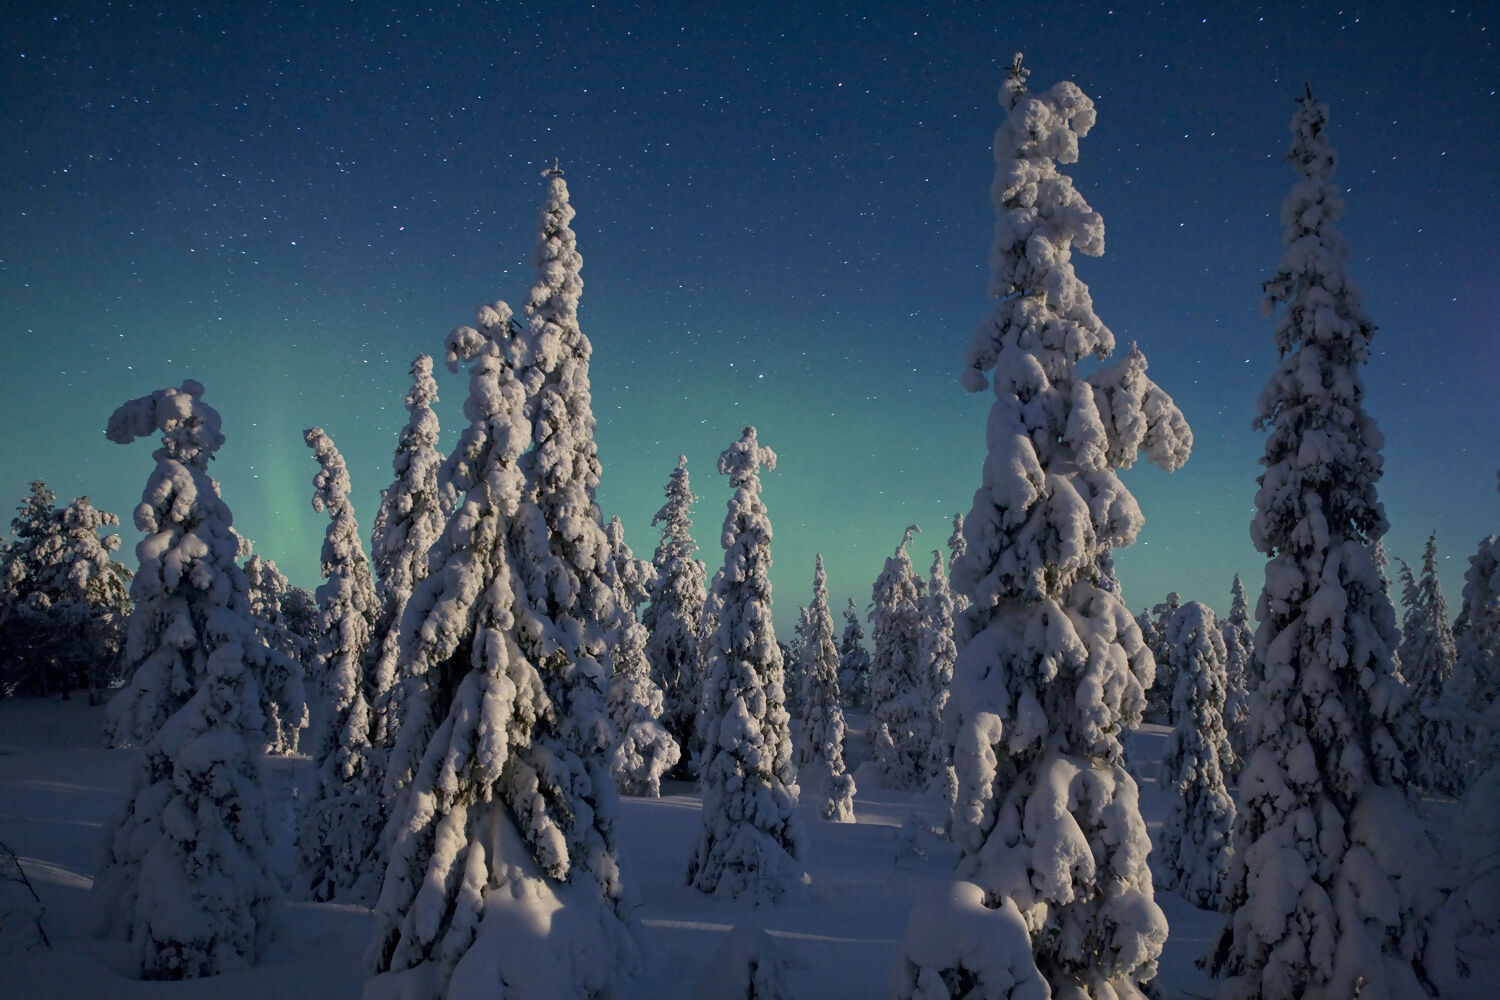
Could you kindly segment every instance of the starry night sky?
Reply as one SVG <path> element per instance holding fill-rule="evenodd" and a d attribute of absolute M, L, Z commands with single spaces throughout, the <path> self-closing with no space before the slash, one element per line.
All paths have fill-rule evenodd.
<path fill-rule="evenodd" d="M 1259 284 L 1279 262 L 1288 122 L 1305 80 L 1330 107 L 1354 273 L 1379 332 L 1367 374 L 1368 406 L 1387 436 L 1384 482 L 1391 556 L 1415 560 L 1436 528 L 1451 610 L 1477 539 L 1500 528 L 1500 281 L 1494 255 L 1500 220 L 1500 11 L 1492 4 L 843 4 L 821 12 L 786 4 L 468 5 L 413 13 L 372 3 L 11 4 L 0 18 L 0 413 L 0 506 L 7 520 L 34 477 L 122 515 L 127 564 L 152 447 L 109 445 L 102 429 L 116 404 L 189 377 L 204 382 L 228 440 L 213 468 L 240 530 L 302 586 L 315 587 L 325 518 L 309 508 L 315 464 L 300 431 L 321 424 L 348 457 L 362 531 L 368 534 L 401 426 L 409 362 L 497 297 L 519 306 L 529 285 L 544 166 L 559 158 L 572 194 L 585 286 L 580 318 L 592 345 L 604 516 L 619 513 L 636 554 L 649 557 L 659 536 L 648 524 L 679 452 L 689 456 L 700 554 L 714 570 L 727 490 L 713 463 L 747 423 L 781 456 L 763 491 L 774 524 L 778 628 L 787 638 L 821 550 L 836 611 L 853 595 L 863 609 L 873 580 L 909 522 L 922 526 L 913 557 L 922 575 L 979 482 L 988 394 L 966 395 L 956 377 L 969 334 L 984 312 L 996 93 L 1014 51 L 1024 51 L 1034 90 L 1070 78 L 1096 101 L 1099 118 L 1069 174 L 1107 224 L 1107 254 L 1074 261 L 1121 348 L 1137 341 L 1196 432 L 1193 460 L 1171 477 L 1144 463 L 1125 475 L 1148 519 L 1139 542 L 1116 557 L 1128 605 L 1139 610 L 1173 590 L 1226 611 L 1232 574 L 1259 590 L 1263 562 L 1247 539 L 1263 435 L 1251 429 L 1255 399 L 1273 366 L 1272 320 L 1258 314 Z M 458 433 L 466 376 L 440 373 L 445 444 Z"/>

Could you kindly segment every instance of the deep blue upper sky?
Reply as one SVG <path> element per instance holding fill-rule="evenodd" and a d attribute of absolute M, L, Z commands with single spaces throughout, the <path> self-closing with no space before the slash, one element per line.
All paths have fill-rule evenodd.
<path fill-rule="evenodd" d="M 316 586 L 324 519 L 309 508 L 315 464 L 300 431 L 322 424 L 348 457 L 362 529 L 368 532 L 401 425 L 409 362 L 495 297 L 519 305 L 529 284 L 543 167 L 559 158 L 572 192 L 585 286 L 580 318 L 592 345 L 604 515 L 620 514 L 637 555 L 650 555 L 658 536 L 648 523 L 679 452 L 689 455 L 702 556 L 714 569 L 727 489 L 713 463 L 749 422 L 782 458 L 763 491 L 775 528 L 777 623 L 788 631 L 822 551 L 834 600 L 860 602 L 908 522 L 922 525 L 913 557 L 922 572 L 979 483 L 988 395 L 967 396 L 956 379 L 963 348 L 984 307 L 996 93 L 1013 52 L 1024 50 L 1034 89 L 1070 78 L 1096 101 L 1099 119 L 1070 175 L 1107 224 L 1106 256 L 1075 261 L 1121 346 L 1137 341 L 1197 435 L 1192 461 L 1172 477 L 1145 465 L 1127 475 L 1149 522 L 1136 546 L 1117 557 L 1128 604 L 1140 609 L 1173 589 L 1224 610 L 1235 571 L 1255 593 L 1263 564 L 1247 537 L 1263 436 L 1251 429 L 1254 401 L 1273 365 L 1272 321 L 1258 314 L 1259 285 L 1279 261 L 1288 122 L 1305 80 L 1329 106 L 1348 212 L 1342 225 L 1377 333 L 1367 403 L 1387 437 L 1384 497 L 1392 556 L 1414 560 L 1435 528 L 1451 607 L 1476 540 L 1500 528 L 1500 381 L 1497 163 L 1500 159 L 1500 17 L 1492 4 L 994 4 L 929 5 L 866 3 L 820 12 L 783 4 L 665 5 L 628 13 L 573 3 L 470 5 L 415 13 L 363 4 L 11 4 L 0 18 L 0 421 L 11 430 L 0 456 L 0 503 L 8 512 L 35 477 L 122 515 L 127 552 L 139 536 L 128 521 L 150 469 L 150 447 L 109 445 L 102 428 L 118 403 L 189 377 L 203 382 L 229 439 L 214 467 L 240 530 L 302 586 Z M 446 435 L 457 433 L 466 377 L 441 374 Z"/>

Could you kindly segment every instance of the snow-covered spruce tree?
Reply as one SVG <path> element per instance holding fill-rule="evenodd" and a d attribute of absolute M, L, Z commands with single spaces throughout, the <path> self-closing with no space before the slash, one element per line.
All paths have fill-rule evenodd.
<path fill-rule="evenodd" d="M 1248 752 L 1247 737 L 1249 729 L 1249 692 L 1253 676 L 1254 633 L 1249 624 L 1247 596 L 1239 576 L 1235 573 L 1231 591 L 1231 609 L 1221 632 L 1225 650 L 1226 695 L 1223 715 L 1225 727 L 1235 754 L 1235 761 L 1227 773 L 1234 778 Z"/>
<path fill-rule="evenodd" d="M 929 754 L 935 737 L 928 702 L 930 688 L 922 672 L 919 649 L 922 588 L 906 549 L 918 526 L 907 527 L 901 541 L 873 585 L 869 616 L 874 647 L 871 680 L 868 744 L 885 783 L 892 788 L 917 789 L 926 781 Z"/>
<path fill-rule="evenodd" d="M 468 426 L 445 468 L 463 498 L 434 551 L 429 575 L 411 596 L 402 624 L 403 658 L 412 662 L 405 719 L 391 759 L 388 787 L 400 792 L 392 814 L 390 862 L 376 914 L 379 934 L 368 954 L 368 997 L 489 997 L 504 983 L 519 997 L 600 996 L 636 967 L 631 918 L 614 842 L 615 789 L 608 765 L 615 737 L 606 712 L 608 670 L 603 651 L 618 613 L 607 577 L 609 551 L 593 493 L 599 477 L 588 391 L 589 343 L 578 327 L 576 311 L 581 282 L 566 186 L 554 168 L 542 217 L 537 280 L 527 300 L 528 325 L 517 331 L 503 302 L 480 310 L 479 329 L 461 328 L 448 338 L 449 364 L 471 363 Z"/>
<path fill-rule="evenodd" d="M 839 644 L 839 684 L 846 704 L 852 707 L 867 707 L 872 663 L 868 649 L 863 645 L 865 634 L 855 601 L 851 597 L 844 612 L 845 625 Z"/>
<path fill-rule="evenodd" d="M 145 746 L 123 809 L 108 829 L 105 864 L 94 885 L 105 935 L 129 939 L 144 979 L 179 979 L 211 975 L 255 964 L 270 934 L 276 889 L 259 780 L 264 724 L 256 680 L 268 656 L 249 612 L 246 578 L 237 563 L 239 545 L 231 515 L 206 467 L 223 440 L 218 412 L 201 401 L 203 386 L 187 382 L 123 404 L 109 417 L 107 437 L 120 445 L 160 431 L 163 441 L 134 519 L 143 536 L 136 549 L 140 565 L 133 582 L 129 651 L 136 668 L 130 683 L 109 703 L 113 735 Z"/>
<path fill-rule="evenodd" d="M 247 581 L 250 612 L 260 635 L 271 655 L 261 678 L 262 711 L 266 718 L 267 752 L 278 754 L 297 753 L 302 731 L 309 724 L 309 716 L 301 644 L 288 625 L 281 605 L 291 586 L 272 561 L 252 555 L 243 566 Z"/>
<path fill-rule="evenodd" d="M 1405 738 L 1415 751 L 1414 780 L 1424 790 L 1453 798 L 1462 791 L 1465 766 L 1464 730 L 1461 721 L 1444 711 L 1443 694 L 1450 685 L 1458 653 L 1437 573 L 1435 533 L 1426 542 L 1420 576 L 1403 559 L 1399 568 L 1405 611 L 1398 655 L 1401 669 L 1411 691 L 1408 714 L 1412 728 Z"/>
<path fill-rule="evenodd" d="M 1491 708 L 1500 694 L 1500 535 L 1490 535 L 1480 541 L 1466 569 L 1461 597 L 1460 612 L 1455 626 L 1457 659 L 1450 685 L 1452 693 L 1445 698 L 1448 712 L 1475 722 Z"/>
<path fill-rule="evenodd" d="M 620 616 L 610 642 L 613 664 L 608 703 L 609 713 L 619 739 L 613 751 L 611 766 L 618 787 L 624 794 L 660 796 L 660 779 L 677 764 L 682 750 L 660 722 L 664 695 L 652 677 L 646 654 L 647 632 L 636 616 L 636 609 L 645 601 L 656 576 L 652 563 L 636 559 L 624 540 L 623 526 L 616 516 L 605 529 L 611 553 L 611 580 Z"/>
<path fill-rule="evenodd" d="M 758 444 L 755 427 L 745 427 L 741 439 L 719 456 L 718 467 L 734 489 L 721 535 L 726 561 L 712 588 L 720 620 L 708 652 L 699 729 L 704 746 L 701 768 L 703 830 L 688 869 L 688 882 L 700 891 L 722 897 L 771 901 L 808 880 L 799 863 L 803 834 L 795 812 L 799 791 L 793 764 L 789 719 L 785 705 L 783 664 L 772 626 L 770 570 L 771 524 L 761 497 L 760 468 L 775 469 L 776 453 Z"/>
<path fill-rule="evenodd" d="M 957 652 L 954 636 L 955 604 L 941 551 L 935 549 L 927 587 L 919 602 L 920 610 L 918 645 L 919 671 L 926 687 L 926 701 L 929 717 L 927 725 L 932 737 L 925 766 L 926 780 L 946 775 L 952 766 L 954 732 L 945 726 L 946 710 Z"/>
<path fill-rule="evenodd" d="M 369 673 L 372 632 L 378 609 L 373 576 L 362 546 L 349 494 L 351 487 L 344 459 L 323 429 L 314 427 L 304 433 L 320 467 L 314 479 L 313 509 L 330 516 L 321 553 L 322 584 L 317 591 L 321 625 L 315 667 L 321 694 L 313 748 L 314 786 L 301 818 L 299 844 L 301 870 L 311 896 L 317 900 L 342 899 L 372 903 L 382 875 L 379 842 L 382 819 L 380 792 L 382 779 L 371 743 L 371 704 L 376 696 Z"/>
<path fill-rule="evenodd" d="M 784 687 L 787 697 L 787 707 L 793 718 L 802 719 L 804 712 L 805 679 L 803 654 L 807 641 L 807 637 L 813 627 L 810 608 L 804 605 L 798 605 L 798 622 L 794 628 L 792 640 L 788 643 L 780 643 L 784 666 Z"/>
<path fill-rule="evenodd" d="M 384 757 L 395 740 L 402 713 L 401 695 L 404 689 L 400 666 L 400 629 L 402 614 L 414 588 L 428 574 L 428 555 L 440 535 L 451 509 L 439 484 L 439 471 L 444 459 L 438 450 L 439 420 L 431 405 L 438 400 L 432 357 L 423 353 L 414 359 L 409 370 L 413 380 L 404 402 L 410 418 L 399 435 L 392 463 L 395 479 L 383 492 L 372 534 L 372 560 L 379 611 L 372 632 L 373 665 L 370 680 L 372 694 L 371 744 L 377 757 Z"/>
<path fill-rule="evenodd" d="M 117 658 L 130 612 L 128 586 L 132 573 L 112 556 L 121 543 L 118 534 L 99 535 L 100 530 L 120 524 L 116 515 L 94 509 L 87 496 L 77 498 L 61 511 L 52 506 L 54 495 L 38 480 L 12 522 L 14 537 L 0 552 L 0 698 L 16 689 L 36 694 L 60 693 L 66 699 L 73 688 L 87 688 L 90 704 L 98 704 L 101 690 L 117 677 Z"/>
<path fill-rule="evenodd" d="M 1172 711 L 1176 682 L 1175 668 L 1170 656 L 1170 644 L 1167 638 L 1168 625 L 1181 604 L 1179 595 L 1175 592 L 1169 592 L 1163 601 L 1154 605 L 1151 610 L 1152 629 L 1143 632 L 1143 637 L 1153 655 L 1156 665 L 1155 681 L 1149 690 L 1145 715 L 1146 720 L 1155 723 L 1171 725 L 1176 721 Z"/>
<path fill-rule="evenodd" d="M 389 865 L 376 912 L 377 936 L 367 955 L 369 999 L 491 996 L 505 983 L 517 998 L 599 996 L 635 961 L 613 845 L 596 832 L 589 776 L 564 744 L 568 692 L 530 658 L 520 638 L 525 610 L 513 526 L 527 489 L 520 459 L 532 440 L 523 387 L 513 372 L 514 330 L 506 304 L 480 308 L 477 328 L 461 327 L 447 339 L 449 369 L 470 365 L 470 389 L 463 409 L 469 421 L 448 465 L 461 502 L 434 548 L 430 575 L 415 587 L 402 621 L 402 658 L 410 663 L 405 718 L 392 753 L 386 788 L 395 794 L 388 829 Z"/>
<path fill-rule="evenodd" d="M 1371 552 L 1387 523 L 1374 487 L 1382 468 L 1381 434 L 1364 408 L 1361 369 L 1374 328 L 1345 269 L 1348 250 L 1335 226 L 1344 206 L 1332 176 L 1336 158 L 1325 133 L 1328 109 L 1308 93 L 1292 118 L 1293 143 L 1287 158 L 1300 176 L 1281 209 L 1286 232 L 1280 271 L 1264 285 L 1266 312 L 1285 304 L 1275 327 L 1279 363 L 1259 398 L 1257 422 L 1268 434 L 1250 536 L 1268 560 L 1258 608 L 1249 758 L 1241 771 L 1234 859 L 1224 897 L 1230 916 L 1210 961 L 1226 998 L 1425 998 L 1422 956 L 1437 883 L 1424 831 L 1405 795 L 1406 763 L 1393 731 L 1405 693 L 1393 657 L 1397 638 L 1394 614 Z"/>
<path fill-rule="evenodd" d="M 691 492 L 685 457 L 681 455 L 665 489 L 666 501 L 653 517 L 652 526 L 661 525 L 661 539 L 652 559 L 657 575 L 642 621 L 648 632 L 646 654 L 663 694 L 662 723 L 681 749 L 684 767 L 694 740 L 703 665 L 699 637 L 702 629 L 706 568 L 695 556 L 698 547 L 691 537 L 691 506 L 696 498 Z"/>
<path fill-rule="evenodd" d="M 1198 908 L 1218 909 L 1232 853 L 1232 832 L 1235 810 L 1223 778 L 1235 759 L 1223 721 L 1226 691 L 1225 647 L 1211 608 L 1193 600 L 1179 607 L 1167 624 L 1166 641 L 1177 679 L 1172 713 L 1177 720 L 1167 741 L 1162 763 L 1162 782 L 1175 793 L 1156 848 L 1156 869 L 1163 887 L 1174 890 Z"/>
<path fill-rule="evenodd" d="M 795 753 L 795 763 L 803 779 L 815 779 L 824 800 L 822 811 L 824 818 L 839 822 L 854 822 L 853 796 L 856 790 L 852 776 L 846 773 L 844 754 L 845 723 L 838 688 L 839 656 L 833 640 L 833 622 L 829 608 L 823 559 L 820 553 L 816 559 L 812 605 L 806 610 L 808 625 L 802 648 L 803 712 Z"/>
<path fill-rule="evenodd" d="M 953 515 L 953 529 L 947 543 L 949 551 L 948 565 L 950 568 L 967 549 L 967 544 L 963 536 L 964 515 L 960 512 Z M 954 614 L 961 614 L 968 606 L 967 596 L 953 591 L 950 584 L 949 589 L 950 597 L 954 605 Z"/>
<path fill-rule="evenodd" d="M 1142 453 L 1170 472 L 1187 460 L 1192 436 L 1176 405 L 1147 376 L 1139 350 L 1085 378 L 1076 370 L 1083 359 L 1108 357 L 1114 336 L 1094 313 L 1087 287 L 1074 275 L 1071 252 L 1103 253 L 1103 222 L 1054 164 L 1076 160 L 1078 139 L 1094 125 L 1094 105 L 1073 83 L 1063 81 L 1042 94 L 1027 93 L 1018 59 L 1000 98 L 1010 113 L 996 134 L 993 198 L 998 214 L 991 258 L 993 307 L 970 341 L 963 384 L 974 392 L 993 382 L 995 398 L 988 420 L 988 458 L 963 531 L 969 548 L 952 569 L 953 586 L 973 602 L 955 624 L 958 652 L 948 710 L 955 720 L 957 795 L 950 829 L 960 852 L 959 874 L 980 886 L 991 908 L 1013 900 L 1030 933 L 1035 962 L 1056 996 L 1138 998 L 1154 971 L 1168 928 L 1153 898 L 1147 855 L 1150 847 L 1133 780 L 1124 767 L 1121 733 L 1138 722 L 1155 667 L 1114 581 L 1101 576 L 1104 553 L 1132 542 L 1144 518 L 1116 473 Z"/>
<path fill-rule="evenodd" d="M 1500 783 L 1500 633 L 1500 536 L 1490 534 L 1480 542 L 1466 570 L 1459 623 L 1464 626 L 1458 640 L 1459 659 L 1442 703 L 1443 715 L 1461 722 L 1473 760 L 1468 762 L 1474 778 L 1467 782 L 1453 826 L 1458 832 L 1458 888 L 1451 901 L 1462 929 L 1489 935 L 1500 933 Z"/>

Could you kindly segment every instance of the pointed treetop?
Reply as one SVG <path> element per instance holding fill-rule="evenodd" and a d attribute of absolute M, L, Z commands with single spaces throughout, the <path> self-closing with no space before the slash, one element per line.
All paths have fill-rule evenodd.
<path fill-rule="evenodd" d="M 729 477 L 731 487 L 738 488 L 745 485 L 756 476 L 761 467 L 771 471 L 776 466 L 776 454 L 771 449 L 758 445 L 756 429 L 750 425 L 742 430 L 742 438 L 719 456 L 718 471 Z"/>
<path fill-rule="evenodd" d="M 905 529 L 902 539 L 896 550 L 898 553 L 909 545 L 914 535 L 920 532 L 919 526 L 912 524 Z"/>
<path fill-rule="evenodd" d="M 1025 81 L 1030 71 L 1022 66 L 1023 53 L 1017 52 L 1013 58 L 1013 62 L 1009 68 L 1007 77 L 1002 86 L 1001 101 L 1008 111 L 1013 109 L 1027 90 Z"/>
<path fill-rule="evenodd" d="M 553 177 L 562 177 L 564 173 L 560 167 L 558 158 L 554 157 L 554 165 L 542 172 L 542 176 L 550 178 Z"/>

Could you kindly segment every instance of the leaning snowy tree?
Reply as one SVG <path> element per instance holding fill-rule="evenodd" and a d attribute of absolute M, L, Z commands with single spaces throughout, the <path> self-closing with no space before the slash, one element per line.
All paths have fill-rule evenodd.
<path fill-rule="evenodd" d="M 833 623 L 827 600 L 826 574 L 820 553 L 815 564 L 813 602 L 807 610 L 808 626 L 801 652 L 804 665 L 801 672 L 803 687 L 801 699 L 803 713 L 796 750 L 796 764 L 799 769 L 817 768 L 818 789 L 824 795 L 823 817 L 838 822 L 854 822 L 853 796 L 856 789 L 853 779 L 846 771 L 844 757 L 845 721 L 840 701 L 838 684 L 839 656 L 833 640 Z"/>
<path fill-rule="evenodd" d="M 685 456 L 679 456 L 677 467 L 671 475 L 665 491 L 666 501 L 653 517 L 652 526 L 661 525 L 661 539 L 652 559 L 657 573 L 650 600 L 642 619 L 649 635 L 646 652 L 655 677 L 662 689 L 664 702 L 661 721 L 681 749 L 684 765 L 695 742 L 695 731 L 703 666 L 699 637 L 703 627 L 706 568 L 695 556 L 698 547 L 691 536 L 690 510 L 695 497 L 691 492 Z"/>
<path fill-rule="evenodd" d="M 605 712 L 607 670 L 595 657 L 615 619 L 611 592 L 604 577 L 609 548 L 591 494 L 598 475 L 586 392 L 589 345 L 576 324 L 581 280 L 566 186 L 556 170 L 550 172 L 537 260 L 539 277 L 528 300 L 529 325 L 518 331 L 504 302 L 479 309 L 477 328 L 456 329 L 447 342 L 449 368 L 469 364 L 468 425 L 449 460 L 449 481 L 462 497 L 432 553 L 430 575 L 415 588 L 402 621 L 402 659 L 410 664 L 404 722 L 391 757 L 386 787 L 397 795 L 388 825 L 389 865 L 376 912 L 377 936 L 368 953 L 366 997 L 429 1000 L 444 997 L 581 998 L 603 995 L 636 967 L 636 947 L 613 835 L 615 790 L 607 768 L 613 732 Z M 528 578 L 551 592 L 527 591 Z"/>
<path fill-rule="evenodd" d="M 130 624 L 130 649 L 136 673 L 108 707 L 114 736 L 145 745 L 123 808 L 108 829 L 105 865 L 94 883 L 94 898 L 101 904 L 104 933 L 129 939 L 144 979 L 184 979 L 253 966 L 267 944 L 277 895 L 260 782 L 263 722 L 256 678 L 269 657 L 249 611 L 247 581 L 237 562 L 239 546 L 231 515 L 206 467 L 223 440 L 218 412 L 201 401 L 202 385 L 188 381 L 123 404 L 110 417 L 106 436 L 122 445 L 159 431 L 163 441 L 134 520 L 143 537 L 135 549 L 140 565 L 131 587 L 135 607 Z"/>
<path fill-rule="evenodd" d="M 922 587 L 906 551 L 917 525 L 909 525 L 893 555 L 888 557 L 872 588 L 870 619 L 874 648 L 870 687 L 870 716 L 867 741 L 887 786 L 915 790 L 925 783 L 933 738 L 929 700 L 931 692 L 921 669 L 919 645 Z"/>
<path fill-rule="evenodd" d="M 344 459 L 322 428 L 309 428 L 304 435 L 320 466 L 314 480 L 313 507 L 330 518 L 321 552 L 323 583 L 317 590 L 321 634 L 318 644 L 316 670 L 321 691 L 321 710 L 313 753 L 316 784 L 302 816 L 299 844 L 302 868 L 312 899 L 344 898 L 364 903 L 373 902 L 382 872 L 379 842 L 382 819 L 380 791 L 383 779 L 371 743 L 371 705 L 379 694 L 372 686 L 370 668 L 372 632 L 379 610 L 370 565 L 360 544 L 358 528 L 349 494 L 351 486 Z"/>
<path fill-rule="evenodd" d="M 1162 761 L 1162 782 L 1175 793 L 1156 848 L 1163 887 L 1173 889 L 1198 908 L 1218 909 L 1232 853 L 1232 829 L 1236 810 L 1225 785 L 1225 773 L 1233 767 L 1235 755 L 1225 729 L 1223 716 L 1226 694 L 1225 647 L 1212 610 L 1200 602 L 1192 601 L 1180 606 L 1166 625 L 1166 643 L 1176 678 L 1173 705 L 1174 727 L 1168 738 Z"/>
<path fill-rule="evenodd" d="M 623 526 L 616 516 L 605 529 L 610 549 L 610 579 L 619 613 L 610 644 L 614 661 L 607 706 L 618 738 L 610 763 L 618 788 L 625 794 L 659 797 L 661 779 L 678 761 L 682 750 L 662 724 L 663 693 L 653 679 L 646 654 L 647 632 L 637 617 L 637 608 L 645 601 L 656 576 L 652 563 L 636 559 L 624 539 Z"/>
<path fill-rule="evenodd" d="M 374 660 L 370 681 L 375 700 L 371 706 L 371 743 L 377 758 L 384 756 L 393 744 L 401 721 L 403 682 L 399 656 L 401 619 L 413 589 L 428 574 L 428 555 L 442 531 L 451 507 L 438 481 L 443 456 L 437 449 L 440 422 L 431 405 L 438 400 L 431 355 L 421 354 L 414 359 L 409 370 L 413 380 L 404 402 L 410 418 L 400 433 L 393 458 L 394 482 L 383 491 L 372 534 L 372 558 L 378 608 L 371 639 Z"/>
<path fill-rule="evenodd" d="M 709 647 L 698 730 L 704 746 L 701 767 L 703 829 L 688 871 L 688 882 L 701 891 L 722 897 L 773 900 L 808 879 L 799 864 L 803 835 L 796 813 L 799 790 L 793 765 L 782 658 L 772 627 L 770 569 L 771 525 L 761 495 L 760 468 L 775 469 L 776 453 L 758 444 L 755 427 L 745 427 L 741 439 L 720 455 L 718 467 L 734 489 L 721 535 L 726 560 L 713 585 L 719 625 Z"/>
<path fill-rule="evenodd" d="M 1257 426 L 1269 430 L 1250 537 L 1268 559 L 1258 608 L 1249 759 L 1241 772 L 1235 855 L 1224 900 L 1231 915 L 1209 961 L 1227 998 L 1425 998 L 1423 956 L 1437 883 L 1424 830 L 1405 794 L 1407 766 L 1394 731 L 1406 695 L 1393 658 L 1397 638 L 1394 612 L 1372 555 L 1387 526 L 1375 485 L 1382 469 L 1382 436 L 1364 406 L 1361 370 L 1375 329 L 1345 268 L 1349 250 L 1335 227 L 1344 205 L 1332 177 L 1336 159 L 1325 132 L 1329 110 L 1307 93 L 1291 120 L 1293 142 L 1287 159 L 1300 176 L 1281 209 L 1286 231 L 1280 271 L 1265 284 L 1264 311 L 1283 305 L 1274 335 L 1280 361 L 1258 400 Z"/>
<path fill-rule="evenodd" d="M 1426 542 L 1420 576 L 1402 559 L 1399 568 L 1405 612 L 1398 655 L 1401 669 L 1411 691 L 1406 739 L 1415 752 L 1415 781 L 1426 791 L 1454 798 L 1463 790 L 1465 763 L 1464 729 L 1461 721 L 1444 710 L 1443 695 L 1449 687 L 1458 655 L 1443 593 L 1436 572 L 1436 545 L 1434 533 Z"/>
<path fill-rule="evenodd" d="M 1192 436 L 1176 405 L 1145 374 L 1145 358 L 1134 348 L 1121 362 L 1082 378 L 1079 362 L 1109 357 L 1115 343 L 1070 262 L 1073 248 L 1093 256 L 1103 253 L 1103 222 L 1054 164 L 1076 161 L 1079 140 L 1095 123 L 1093 104 L 1072 82 L 1060 82 L 1041 95 L 1027 92 L 1019 56 L 1000 95 L 1009 114 L 995 135 L 993 200 L 998 214 L 990 260 L 992 308 L 970 341 L 963 382 L 971 392 L 992 383 L 995 397 L 987 423 L 988 458 L 963 531 L 968 547 L 952 569 L 953 587 L 972 601 L 956 623 L 957 656 L 948 710 L 954 719 L 957 792 L 950 829 L 960 851 L 959 874 L 979 886 L 989 908 L 1016 906 L 1030 936 L 1033 960 L 1055 995 L 1077 998 L 1139 998 L 1154 971 L 1168 928 L 1154 897 L 1147 858 L 1150 847 L 1134 781 L 1125 769 L 1121 735 L 1139 720 L 1155 667 L 1115 583 L 1100 574 L 1108 551 L 1133 542 L 1144 518 L 1116 473 L 1143 453 L 1170 472 L 1187 460 Z M 902 996 L 939 970 L 954 997 L 978 969 L 933 969 L 916 965 Z M 923 997 L 944 995 L 934 982 Z"/>

